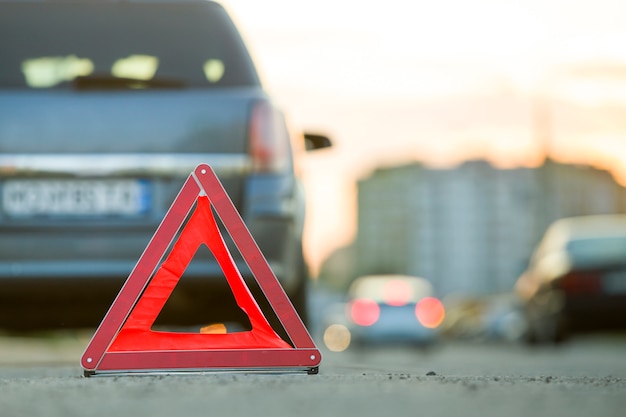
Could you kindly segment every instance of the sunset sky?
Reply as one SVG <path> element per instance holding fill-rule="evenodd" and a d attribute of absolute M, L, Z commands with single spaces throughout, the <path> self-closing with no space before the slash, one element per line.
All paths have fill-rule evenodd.
<path fill-rule="evenodd" d="M 368 175 L 377 166 L 419 161 L 436 166 L 449 166 L 469 158 L 485 158 L 502 167 L 537 165 L 547 147 L 556 160 L 590 163 L 613 170 L 622 182 L 626 180 L 626 3 L 619 0 L 517 0 L 440 0 L 436 2 L 325 0 L 305 2 L 281 0 L 227 0 L 225 4 L 243 33 L 261 69 L 267 89 L 276 96 L 297 126 L 331 135 L 336 147 L 307 157 L 304 165 L 309 196 L 309 216 L 306 239 L 307 254 L 315 270 L 331 251 L 352 241 L 355 231 L 355 181 Z M 537 125 L 535 115 L 538 111 L 551 122 Z"/>

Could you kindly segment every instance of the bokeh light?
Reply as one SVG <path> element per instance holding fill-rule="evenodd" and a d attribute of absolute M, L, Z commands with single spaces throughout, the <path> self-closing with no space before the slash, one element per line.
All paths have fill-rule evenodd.
<path fill-rule="evenodd" d="M 323 338 L 325 344 L 328 349 L 334 352 L 341 352 L 345 350 L 349 347 L 351 340 L 351 334 L 349 330 L 346 326 L 339 324 L 332 324 L 326 329 L 324 333 Z"/>
<path fill-rule="evenodd" d="M 419 302 L 416 306 L 416 315 L 421 324 L 428 328 L 436 328 L 442 323 L 445 317 L 445 310 L 443 304 L 437 299 L 433 297 L 426 297 Z"/>

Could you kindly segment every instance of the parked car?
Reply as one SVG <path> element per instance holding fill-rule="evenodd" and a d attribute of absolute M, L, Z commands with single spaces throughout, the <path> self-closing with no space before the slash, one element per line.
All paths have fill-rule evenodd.
<path fill-rule="evenodd" d="M 331 146 L 325 135 L 304 134 L 289 128 L 285 115 L 265 92 L 247 48 L 225 9 L 217 2 L 200 0 L 93 0 L 82 2 L 70 0 L 0 0 L 0 263 L 0 327 L 24 329 L 97 326 L 148 243 L 188 175 L 199 163 L 211 164 L 296 308 L 304 316 L 308 269 L 302 251 L 304 195 L 296 166 L 303 151 Z M 209 251 L 200 249 L 160 316 L 158 322 L 205 323 L 247 320 L 237 307 L 222 272 Z M 250 273 L 229 238 L 225 236 L 242 274 L 249 279 Z"/>
<path fill-rule="evenodd" d="M 326 345 L 332 350 L 342 351 L 349 346 L 361 347 L 368 345 L 391 344 L 410 344 L 420 346 L 429 346 L 437 340 L 437 329 L 444 319 L 445 311 L 442 302 L 433 296 L 433 288 L 430 282 L 423 278 L 403 275 L 368 275 L 356 279 L 349 288 L 346 303 L 331 307 L 326 319 L 324 337 Z"/>
<path fill-rule="evenodd" d="M 481 295 L 472 295 L 464 294 L 447 296 L 444 300 L 445 319 L 441 326 L 440 331 L 444 337 L 458 340 L 469 339 L 517 342 L 524 336 L 526 329 L 526 322 L 520 304 L 519 297 L 512 291 L 507 292 Z"/>
<path fill-rule="evenodd" d="M 522 301 L 528 329 L 526 337 L 528 341 L 549 343 L 562 341 L 573 333 L 626 328 L 626 215 L 604 215 L 573 217 L 559 220 L 549 227 L 534 253 L 527 269 L 516 282 L 515 290 Z"/>

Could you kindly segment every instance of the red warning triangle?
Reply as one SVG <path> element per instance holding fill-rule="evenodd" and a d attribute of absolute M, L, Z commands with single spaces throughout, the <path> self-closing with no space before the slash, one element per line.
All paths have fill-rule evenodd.
<path fill-rule="evenodd" d="M 103 373 L 129 373 L 158 371 L 275 370 L 317 372 L 321 355 L 301 320 L 214 172 L 208 165 L 200 165 L 190 175 L 88 345 L 80 361 L 86 376 Z M 252 330 L 237 333 L 212 334 L 153 331 L 151 327 L 201 244 L 210 249 L 220 266 L 239 306 L 248 315 Z M 288 336 L 291 344 L 279 337 L 267 321 L 237 268 L 220 232 L 211 208 L 215 211 L 233 240 Z M 165 260 L 161 262 L 169 247 L 173 247 Z M 172 243 L 180 230 L 178 238 Z"/>

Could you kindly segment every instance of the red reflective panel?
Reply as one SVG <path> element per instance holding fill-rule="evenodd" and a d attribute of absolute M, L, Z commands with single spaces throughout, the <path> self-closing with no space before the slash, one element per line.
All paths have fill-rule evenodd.
<path fill-rule="evenodd" d="M 417 318 L 422 325 L 428 328 L 436 328 L 441 324 L 445 316 L 445 310 L 443 304 L 437 299 L 433 297 L 426 297 L 419 301 L 416 307 L 415 313 Z"/>
<path fill-rule="evenodd" d="M 380 307 L 375 301 L 368 299 L 356 299 L 349 305 L 350 316 L 356 325 L 365 326 L 371 326 L 378 321 L 380 314 Z"/>
<path fill-rule="evenodd" d="M 396 279 L 387 282 L 383 289 L 383 301 L 387 304 L 394 306 L 401 306 L 405 305 L 412 299 L 413 295 L 413 288 L 407 281 Z"/>

